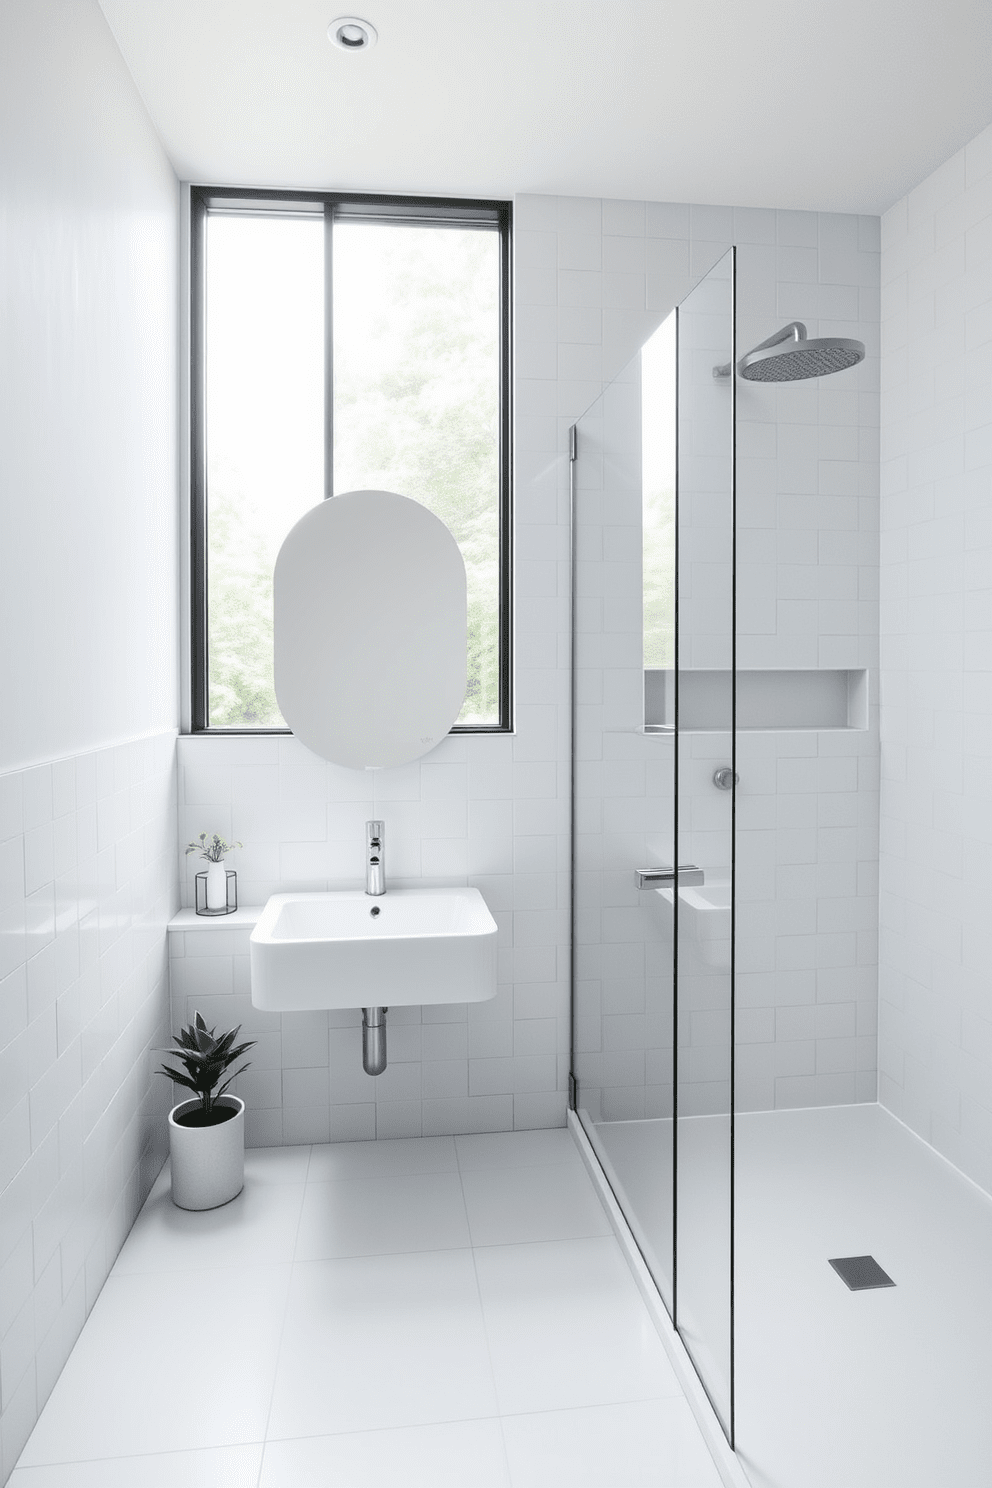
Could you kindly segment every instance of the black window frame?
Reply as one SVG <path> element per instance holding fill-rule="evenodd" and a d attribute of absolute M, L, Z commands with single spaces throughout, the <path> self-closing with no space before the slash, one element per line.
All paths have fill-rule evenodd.
<path fill-rule="evenodd" d="M 453 725 L 450 734 L 501 734 L 513 732 L 512 659 L 513 626 L 512 603 L 513 543 L 512 504 L 512 333 L 511 280 L 512 205 L 509 201 L 336 192 L 272 190 L 192 185 L 190 189 L 190 407 L 189 411 L 190 501 L 190 734 L 229 737 L 263 735 L 292 736 L 291 728 L 211 728 L 208 722 L 208 592 L 205 387 L 205 230 L 209 212 L 323 216 L 325 227 L 325 420 L 324 425 L 325 499 L 333 495 L 333 301 L 331 291 L 333 221 L 341 220 L 463 227 L 491 223 L 499 237 L 500 356 L 499 503 L 499 722 L 486 725 Z"/>

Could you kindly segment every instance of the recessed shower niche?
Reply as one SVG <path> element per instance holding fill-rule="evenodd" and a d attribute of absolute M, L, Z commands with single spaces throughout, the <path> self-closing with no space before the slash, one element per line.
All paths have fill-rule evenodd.
<path fill-rule="evenodd" d="M 724 729 L 733 703 L 737 731 L 789 731 L 847 729 L 865 730 L 868 726 L 868 676 L 866 670 L 794 669 L 744 670 L 733 671 L 713 668 L 681 671 L 678 678 L 680 728 L 704 733 Z M 675 729 L 675 674 L 674 669 L 644 668 L 644 705 L 645 729 L 661 731 Z"/>

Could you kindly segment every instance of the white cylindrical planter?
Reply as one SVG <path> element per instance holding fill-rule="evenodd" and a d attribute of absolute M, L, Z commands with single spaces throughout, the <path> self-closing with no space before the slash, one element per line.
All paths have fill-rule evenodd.
<path fill-rule="evenodd" d="M 218 911 L 227 908 L 227 872 L 224 861 L 210 863 L 206 871 L 206 907 L 210 910 Z"/>
<path fill-rule="evenodd" d="M 177 1206 L 189 1210 L 206 1210 L 225 1204 L 240 1193 L 244 1184 L 244 1102 L 238 1097 L 223 1094 L 215 1104 L 235 1108 L 236 1115 L 216 1125 L 203 1127 L 182 1126 L 175 1118 L 199 1107 L 201 1102 L 195 1097 L 176 1105 L 169 1114 L 172 1199 Z"/>

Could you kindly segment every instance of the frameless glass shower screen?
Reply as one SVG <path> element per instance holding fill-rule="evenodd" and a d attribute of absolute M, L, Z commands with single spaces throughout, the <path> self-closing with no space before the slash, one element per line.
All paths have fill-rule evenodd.
<path fill-rule="evenodd" d="M 736 769 L 735 712 L 733 378 L 714 378 L 714 368 L 733 361 L 734 279 L 732 253 L 725 256 L 679 306 L 677 566 L 675 832 L 677 861 L 697 869 L 679 875 L 676 936 L 676 1324 L 729 1435 L 733 1426 L 733 907 L 733 836 Z"/>
<path fill-rule="evenodd" d="M 574 910 L 573 1067 L 578 1112 L 662 1295 L 729 1434 L 732 1429 L 732 903 L 734 766 L 733 515 L 733 379 L 714 379 L 713 368 L 733 358 L 733 251 L 716 264 L 576 426 L 573 465 L 573 816 Z"/>

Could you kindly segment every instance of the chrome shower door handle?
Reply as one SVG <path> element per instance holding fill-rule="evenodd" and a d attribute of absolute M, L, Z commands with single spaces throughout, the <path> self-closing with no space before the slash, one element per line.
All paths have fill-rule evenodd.
<path fill-rule="evenodd" d="M 669 866 L 648 867 L 635 869 L 635 882 L 638 889 L 662 886 L 682 887 L 699 886 L 704 884 L 704 871 L 695 865 L 687 864 L 676 868 Z"/>

